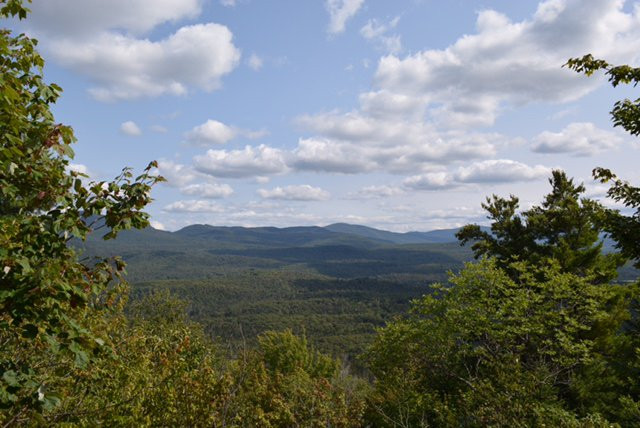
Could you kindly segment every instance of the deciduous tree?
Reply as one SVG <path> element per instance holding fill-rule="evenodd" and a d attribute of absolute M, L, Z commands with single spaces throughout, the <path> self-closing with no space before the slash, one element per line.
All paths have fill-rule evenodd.
<path fill-rule="evenodd" d="M 84 321 L 88 311 L 106 310 L 116 301 L 123 284 L 122 273 L 125 265 L 119 260 L 79 261 L 76 251 L 67 244 L 73 238 L 84 239 L 92 230 L 93 220 L 100 218 L 107 231 L 105 238 L 114 238 L 121 229 L 148 226 L 148 216 L 142 210 L 150 201 L 150 187 L 161 179 L 151 174 L 153 162 L 136 179 L 127 167 L 115 181 L 85 184 L 86 175 L 70 170 L 69 160 L 73 158 L 72 144 L 75 140 L 71 127 L 55 122 L 51 107 L 61 94 L 61 87 L 45 82 L 43 74 L 44 61 L 36 49 L 37 41 L 23 34 L 14 35 L 8 30 L 0 30 L 0 348 L 20 350 L 22 341 L 38 352 L 48 352 L 54 355 L 71 355 L 78 367 L 86 366 L 94 355 L 105 345 L 105 338 L 98 332 L 93 332 Z M 49 386 L 46 380 L 56 369 L 55 357 L 47 367 L 32 366 L 27 355 L 2 353 L 0 364 L 0 406 L 4 408 L 9 422 L 16 420 L 27 410 L 52 408 L 61 398 Z M 26 18 L 28 11 L 21 0 L 2 0 L 0 4 L 0 18 Z"/>

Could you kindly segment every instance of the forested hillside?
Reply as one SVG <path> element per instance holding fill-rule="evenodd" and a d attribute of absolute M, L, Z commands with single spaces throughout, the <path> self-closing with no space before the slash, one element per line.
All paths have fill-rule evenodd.
<path fill-rule="evenodd" d="M 193 225 L 172 233 L 152 229 L 123 231 L 117 240 L 103 241 L 99 235 L 75 243 L 86 257 L 107 257 L 119 254 L 127 264 L 127 277 L 132 287 L 131 298 L 137 299 L 155 290 L 166 289 L 190 302 L 188 311 L 192 319 L 202 323 L 207 334 L 232 347 L 247 343 L 253 345 L 258 334 L 271 330 L 291 329 L 299 334 L 306 334 L 309 341 L 323 351 L 351 361 L 352 365 L 361 366 L 356 358 L 372 340 L 376 329 L 408 309 L 410 301 L 430 292 L 430 285 L 437 281 L 446 281 L 448 272 L 460 270 L 464 262 L 472 259 L 471 250 L 455 242 L 454 231 L 433 232 L 442 243 L 397 244 L 390 241 L 404 241 L 406 235 L 366 228 L 367 235 L 381 235 L 387 238 L 363 236 L 360 226 L 342 225 L 343 231 L 330 230 L 336 226 L 285 228 L 233 228 Z"/>

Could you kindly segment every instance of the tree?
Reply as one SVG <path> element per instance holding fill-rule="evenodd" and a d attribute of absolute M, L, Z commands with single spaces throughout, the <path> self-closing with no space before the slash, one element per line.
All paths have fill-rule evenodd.
<path fill-rule="evenodd" d="M 579 426 L 609 426 L 597 414 L 589 412 L 589 397 L 577 391 L 576 387 L 586 385 L 582 373 L 604 348 L 602 340 L 616 332 L 624 315 L 618 309 L 619 285 L 592 284 L 587 278 L 563 271 L 556 265 L 537 267 L 524 262 L 511 263 L 509 271 L 520 272 L 513 278 L 498 266 L 497 260 L 484 259 L 477 263 L 469 264 L 457 275 L 451 277 L 449 286 L 435 286 L 435 293 L 415 301 L 408 316 L 390 323 L 380 331 L 364 358 L 375 378 L 374 391 L 369 400 L 368 422 L 373 426 Z M 608 403 L 613 414 L 620 409 L 616 399 L 625 394 L 621 389 Z"/>
<path fill-rule="evenodd" d="M 628 419 L 637 425 L 640 421 L 640 386 L 638 379 L 640 372 L 640 281 L 628 286 L 628 304 L 631 317 L 625 326 L 623 338 L 617 345 L 616 358 L 605 359 L 591 367 L 598 376 L 615 372 L 618 378 L 626 380 L 623 385 L 627 386 L 629 394 L 620 398 L 622 410 Z M 604 229 L 616 241 L 616 245 L 625 256 L 633 260 L 636 268 L 640 268 L 640 189 L 619 178 L 609 169 L 598 167 L 593 170 L 594 178 L 605 184 L 611 184 L 606 196 L 623 204 L 630 213 L 625 215 L 617 210 L 607 210 L 604 219 Z M 595 58 L 589 54 L 579 58 L 569 59 L 565 66 L 591 77 L 596 71 L 604 70 L 612 86 L 616 87 L 621 84 L 633 84 L 634 88 L 640 81 L 640 68 L 627 65 L 613 65 L 604 60 Z M 617 101 L 610 113 L 614 126 L 621 127 L 633 136 L 640 136 L 640 97 L 634 101 L 627 99 Z"/>
<path fill-rule="evenodd" d="M 496 257 L 499 267 L 508 268 L 515 261 L 525 261 L 535 266 L 557 264 L 562 272 L 574 273 L 580 276 L 589 276 L 599 283 L 605 283 L 615 278 L 617 274 L 616 269 L 624 263 L 623 257 L 617 254 L 602 254 L 601 229 L 601 218 L 604 212 L 603 206 L 594 201 L 580 196 L 586 191 L 582 184 L 577 185 L 561 171 L 555 170 L 549 181 L 553 190 L 545 196 L 542 204 L 518 214 L 519 200 L 515 196 L 505 199 L 494 195 L 481 205 L 489 212 L 488 218 L 492 220 L 491 232 L 484 231 L 477 225 L 466 225 L 456 235 L 462 245 L 472 241 L 472 249 L 476 258 L 484 256 Z"/>
<path fill-rule="evenodd" d="M 640 188 L 632 186 L 627 182 L 618 178 L 613 172 L 605 168 L 596 168 L 593 172 L 594 178 L 602 182 L 612 184 L 606 195 L 612 199 L 623 204 L 633 212 L 630 216 L 626 216 L 614 210 L 608 210 L 606 214 L 605 228 L 616 242 L 618 247 L 625 256 L 635 260 L 636 267 L 640 267 Z M 586 55 L 581 58 L 572 58 L 564 65 L 576 71 L 590 76 L 598 70 L 604 70 L 612 86 L 616 87 L 621 84 L 632 84 L 636 86 L 640 81 L 640 67 L 636 68 L 626 65 L 613 66 L 604 60 L 596 59 L 591 55 Z M 620 126 L 632 135 L 640 137 L 640 97 L 634 101 L 627 99 L 621 100 L 616 102 L 611 112 L 612 119 L 614 126 Z"/>
<path fill-rule="evenodd" d="M 114 182 L 95 182 L 85 185 L 86 175 L 69 170 L 69 160 L 74 157 L 71 145 L 75 140 L 71 127 L 56 122 L 50 110 L 62 91 L 57 85 L 45 83 L 43 76 L 44 61 L 36 49 L 37 41 L 22 34 L 15 36 L 8 30 L 0 30 L 0 346 L 4 349 L 21 349 L 25 343 L 34 350 L 62 356 L 71 355 L 78 367 L 84 367 L 105 345 L 108 339 L 89 329 L 86 320 L 87 313 L 107 310 L 116 303 L 125 284 L 122 275 L 125 265 L 119 260 L 86 260 L 80 263 L 77 253 L 68 244 L 72 238 L 86 239 L 98 219 L 108 229 L 104 239 L 114 238 L 120 230 L 148 226 L 148 215 L 141 210 L 151 201 L 150 188 L 162 178 L 150 174 L 156 163 L 151 163 L 136 179 L 127 167 Z M 28 355 L 3 353 L 0 362 L 0 405 L 10 424 L 27 411 L 51 408 L 61 399 L 48 385 L 46 380 L 57 368 L 55 357 L 47 368 L 31 365 Z M 28 11 L 21 0 L 1 0 L 0 17 L 26 18 Z"/>

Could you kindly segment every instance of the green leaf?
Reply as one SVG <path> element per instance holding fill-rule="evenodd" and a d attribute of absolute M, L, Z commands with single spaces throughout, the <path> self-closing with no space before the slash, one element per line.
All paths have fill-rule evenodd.
<path fill-rule="evenodd" d="M 9 385 L 13 387 L 19 387 L 21 384 L 19 380 L 19 376 L 16 372 L 12 370 L 8 370 L 3 373 L 2 377 L 5 382 Z"/>

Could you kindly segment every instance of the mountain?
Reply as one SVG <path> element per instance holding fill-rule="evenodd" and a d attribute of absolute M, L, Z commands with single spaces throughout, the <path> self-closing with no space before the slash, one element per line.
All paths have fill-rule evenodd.
<path fill-rule="evenodd" d="M 234 346 L 246 346 L 245 340 L 267 330 L 291 329 L 312 339 L 319 349 L 340 356 L 352 356 L 361 353 L 374 337 L 375 329 L 408 309 L 410 301 L 431 292 L 431 283 L 447 281 L 447 272 L 460 270 L 464 262 L 473 259 L 469 246 L 461 247 L 455 239 L 455 229 L 420 232 L 396 233 L 363 226 L 340 223 L 322 227 L 256 228 L 191 225 L 174 232 L 152 229 L 122 231 L 115 240 L 102 241 L 103 229 L 96 232 L 85 242 L 73 242 L 86 256 L 106 257 L 120 254 L 126 262 L 132 300 L 156 289 L 167 289 L 190 302 L 189 315 L 204 325 L 206 333 Z M 357 367 L 359 361 L 351 359 L 350 363 Z"/>
<path fill-rule="evenodd" d="M 356 239 L 352 237 L 347 237 L 326 228 L 313 226 L 307 227 L 289 227 L 285 228 L 265 227 L 246 228 L 242 227 L 226 227 L 206 225 L 191 225 L 177 231 L 173 234 L 183 237 L 201 240 L 206 240 L 246 247 L 285 247 L 312 246 L 326 244 L 348 244 L 358 246 L 371 244 L 368 240 Z"/>
<path fill-rule="evenodd" d="M 175 232 L 168 232 L 151 228 L 121 232 L 116 240 L 103 241 L 99 233 L 92 235 L 86 242 L 74 244 L 88 256 L 105 257 L 120 255 L 128 264 L 129 278 L 132 282 L 165 279 L 196 279 L 240 273 L 250 270 L 284 270 L 324 275 L 335 278 L 350 278 L 397 275 L 418 275 L 431 280 L 444 280 L 448 270 L 460 267 L 463 261 L 471 259 L 471 251 L 458 245 L 453 235 L 456 230 L 444 231 L 397 233 L 356 225 L 336 224 L 325 227 L 290 227 L 286 228 L 264 227 L 249 228 L 241 227 L 224 227 L 198 224 L 188 226 Z"/>
<path fill-rule="evenodd" d="M 396 244 L 419 244 L 442 243 L 454 243 L 458 241 L 455 235 L 460 228 L 436 230 L 425 232 L 419 232 L 415 231 L 403 233 L 399 233 L 381 230 L 359 225 L 354 225 L 343 223 L 335 223 L 325 227 L 325 229 L 335 232 L 344 233 L 380 241 Z M 483 230 L 490 231 L 489 227 L 482 227 Z"/>

